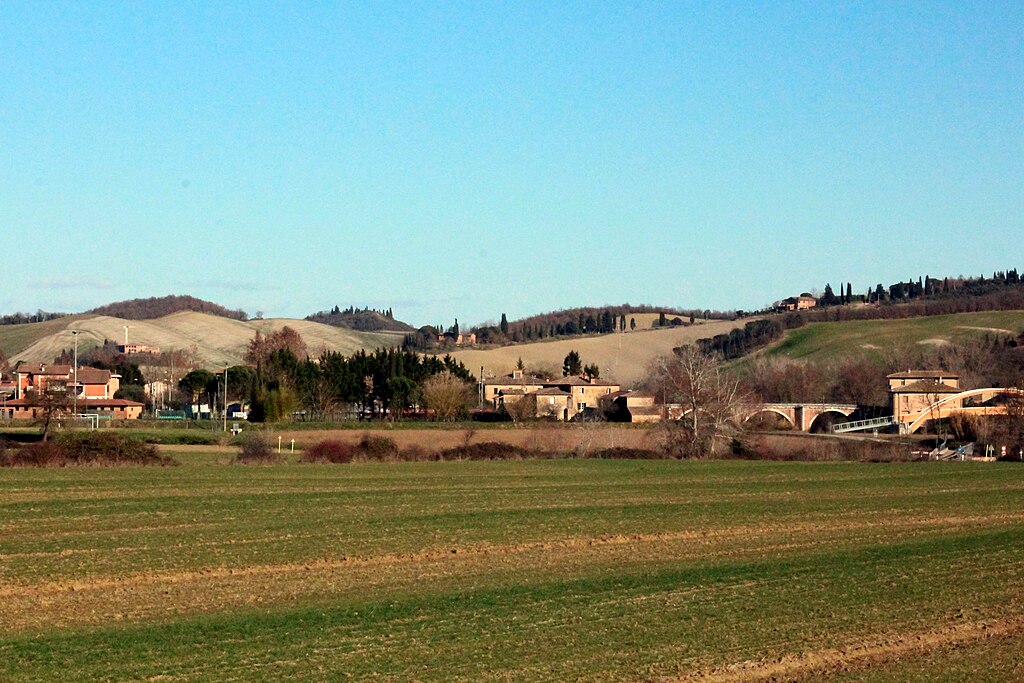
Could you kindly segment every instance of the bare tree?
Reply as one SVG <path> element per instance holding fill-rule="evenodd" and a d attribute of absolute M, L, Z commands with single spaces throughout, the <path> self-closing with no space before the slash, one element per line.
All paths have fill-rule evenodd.
<path fill-rule="evenodd" d="M 422 394 L 424 402 L 428 408 L 432 410 L 438 419 L 447 420 L 452 420 L 460 416 L 465 415 L 476 399 L 476 392 L 471 384 L 448 372 L 433 375 L 424 381 Z"/>
<path fill-rule="evenodd" d="M 674 355 L 657 359 L 651 367 L 647 384 L 665 404 L 678 404 L 681 415 L 676 421 L 668 417 L 661 423 L 660 433 L 663 449 L 678 457 L 702 457 L 714 454 L 728 440 L 740 431 L 741 419 L 737 414 L 742 402 L 738 381 L 723 371 L 717 358 L 706 354 L 694 346 L 686 346 L 678 349 Z"/>
<path fill-rule="evenodd" d="M 30 389 L 26 394 L 30 404 L 39 410 L 37 422 L 41 428 L 43 441 L 47 441 L 52 434 L 58 422 L 72 414 L 71 403 L 65 391 L 49 391 L 37 392 Z"/>

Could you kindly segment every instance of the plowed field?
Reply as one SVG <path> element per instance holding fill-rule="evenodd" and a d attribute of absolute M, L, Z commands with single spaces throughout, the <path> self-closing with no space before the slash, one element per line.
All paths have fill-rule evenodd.
<path fill-rule="evenodd" d="M 18 469 L 0 471 L 0 681 L 254 681 L 271 680 L 472 681 L 1021 680 L 1024 636 L 1024 469 L 1015 465 L 963 463 L 881 465 L 818 463 L 555 461 L 243 466 L 222 464 L 227 454 L 201 453 L 175 468 Z"/>

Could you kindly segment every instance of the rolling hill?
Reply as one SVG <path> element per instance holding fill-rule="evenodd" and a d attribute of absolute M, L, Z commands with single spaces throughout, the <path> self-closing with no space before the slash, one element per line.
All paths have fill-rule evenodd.
<path fill-rule="evenodd" d="M 1011 335 L 1016 336 L 1024 332 L 1024 311 L 988 311 L 912 318 L 810 323 L 804 327 L 788 331 L 782 340 L 763 352 L 770 356 L 783 356 L 791 358 L 821 358 L 861 352 L 881 353 L 888 348 L 913 344 L 938 345 L 959 342 L 987 334 Z"/>
<path fill-rule="evenodd" d="M 364 333 L 303 320 L 285 319 L 272 319 L 241 321 L 203 313 L 183 311 L 157 319 L 130 321 L 116 317 L 81 314 L 46 322 L 0 327 L 0 350 L 7 354 L 12 363 L 19 361 L 41 362 L 50 361 L 63 350 L 73 347 L 72 330 L 80 330 L 79 351 L 101 345 L 105 339 L 123 340 L 125 324 L 129 326 L 129 337 L 132 342 L 159 347 L 163 350 L 194 350 L 197 362 L 204 367 L 214 368 L 241 362 L 248 342 L 258 330 L 263 334 L 289 325 L 302 335 L 311 353 L 317 356 L 323 349 L 349 354 L 359 350 L 401 344 L 402 334 L 386 332 Z"/>
<path fill-rule="evenodd" d="M 577 350 L 585 364 L 596 363 L 600 368 L 602 377 L 613 379 L 628 387 L 642 379 L 650 362 L 656 357 L 670 353 L 674 347 L 729 331 L 749 321 L 711 321 L 691 326 L 640 331 L 638 319 L 638 331 L 626 334 L 618 333 L 515 345 L 483 350 L 470 349 L 456 351 L 450 354 L 465 365 L 477 376 L 482 365 L 488 375 L 506 374 L 513 370 L 520 357 L 528 368 L 540 364 L 560 369 L 564 358 L 572 350 Z"/>

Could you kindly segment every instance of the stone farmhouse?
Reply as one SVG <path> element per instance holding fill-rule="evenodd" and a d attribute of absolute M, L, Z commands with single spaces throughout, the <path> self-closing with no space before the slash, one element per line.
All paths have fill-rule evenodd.
<path fill-rule="evenodd" d="M 120 387 L 120 376 L 109 371 L 91 367 L 79 367 L 76 374 L 72 366 L 59 364 L 21 364 L 14 370 L 14 398 L 3 402 L 4 419 L 34 419 L 42 415 L 43 408 L 37 397 L 42 394 L 65 395 L 69 401 L 77 399 L 79 412 L 93 414 L 112 419 L 136 419 L 143 413 L 143 404 L 113 397 Z"/>
<path fill-rule="evenodd" d="M 773 308 L 778 311 L 797 311 L 815 308 L 818 304 L 818 300 L 806 292 L 798 297 L 789 297 L 775 303 Z"/>
<path fill-rule="evenodd" d="M 551 379 L 525 376 L 522 371 L 517 370 L 510 374 L 496 378 L 488 378 L 481 381 L 483 400 L 498 410 L 507 410 L 514 404 L 526 401 L 526 410 L 518 409 L 518 413 L 525 416 L 553 418 L 560 421 L 568 421 L 587 411 L 594 411 L 602 409 L 602 400 L 621 389 L 618 383 L 599 379 L 574 376 Z"/>
<path fill-rule="evenodd" d="M 901 424 L 905 416 L 924 410 L 943 398 L 961 393 L 959 374 L 945 371 L 913 370 L 887 375 L 891 398 L 893 419 Z M 953 410 L 964 406 L 950 404 L 947 408 Z M 963 404 L 958 398 L 955 403 Z"/>

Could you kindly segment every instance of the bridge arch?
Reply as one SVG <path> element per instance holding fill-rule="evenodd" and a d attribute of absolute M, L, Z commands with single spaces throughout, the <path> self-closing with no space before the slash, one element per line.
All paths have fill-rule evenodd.
<path fill-rule="evenodd" d="M 913 433 L 920 429 L 928 421 L 934 419 L 940 419 L 961 408 L 963 399 L 979 396 L 991 395 L 993 398 L 1000 395 L 1011 394 L 1024 397 L 1024 390 L 1013 388 L 991 388 L 986 388 L 969 390 L 942 398 L 921 411 L 918 415 L 906 428 L 906 433 Z"/>
<path fill-rule="evenodd" d="M 806 430 L 810 433 L 818 433 L 822 431 L 831 431 L 831 425 L 839 423 L 846 422 L 849 416 L 853 411 L 846 412 L 837 408 L 828 408 L 818 413 L 811 421 Z M 821 428 L 824 424 L 824 429 Z"/>
<path fill-rule="evenodd" d="M 788 415 L 783 411 L 776 408 L 768 407 L 763 407 L 754 411 L 742 420 L 744 424 L 745 424 L 760 416 L 767 414 L 772 414 L 781 417 L 789 425 L 791 429 L 798 429 L 796 424 L 792 416 Z"/>

